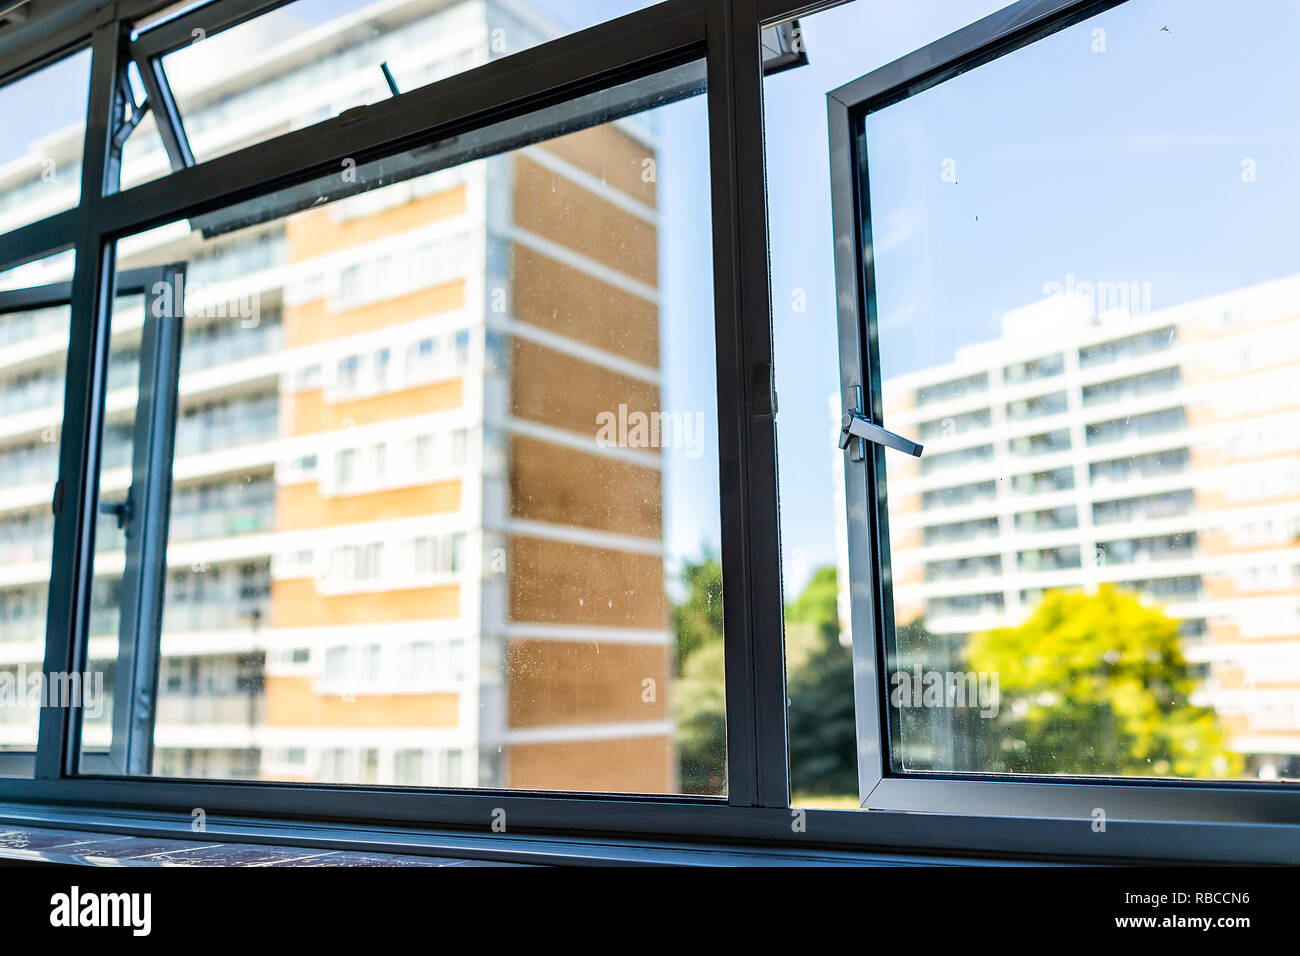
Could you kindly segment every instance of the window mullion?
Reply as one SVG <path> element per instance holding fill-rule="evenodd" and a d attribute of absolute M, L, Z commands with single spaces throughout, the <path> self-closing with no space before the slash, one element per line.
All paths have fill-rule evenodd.
<path fill-rule="evenodd" d="M 52 505 L 55 515 L 53 558 L 49 593 L 44 670 L 48 684 L 55 675 L 69 675 L 78 670 L 89 607 L 89 585 L 93 540 L 95 491 L 102 398 L 99 393 L 105 370 L 107 342 L 106 309 L 111 296 L 112 252 L 104 247 L 98 228 L 98 209 L 107 186 L 116 184 L 119 165 L 112 143 L 122 52 L 120 25 L 116 20 L 97 26 L 92 39 L 92 59 L 80 204 L 77 213 L 76 264 L 72 289 L 70 328 L 58 480 Z M 77 749 L 72 738 L 80 734 L 66 700 L 48 700 L 40 715 L 36 778 L 58 778 L 70 772 L 69 758 Z"/>
<path fill-rule="evenodd" d="M 776 472 L 775 396 L 772 383 L 772 339 L 768 277 L 764 155 L 762 137 L 762 63 L 758 14 L 754 0 L 732 0 L 708 6 L 709 98 L 713 187 L 719 412 L 723 498 L 722 502 L 729 800 L 735 806 L 788 807 L 789 783 Z"/>

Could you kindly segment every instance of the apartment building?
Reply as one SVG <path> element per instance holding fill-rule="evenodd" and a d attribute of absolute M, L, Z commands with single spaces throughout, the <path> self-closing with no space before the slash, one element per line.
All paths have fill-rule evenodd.
<path fill-rule="evenodd" d="M 673 665 L 665 584 L 661 451 L 607 446 L 596 441 L 597 415 L 623 406 L 649 413 L 660 408 L 659 276 L 653 116 L 636 116 L 229 231 L 181 221 L 120 242 L 118 269 L 177 262 L 186 264 L 185 311 L 153 770 L 164 775 L 385 784 L 669 792 L 678 787 L 669 689 Z M 235 69 L 215 68 L 175 91 L 198 157 L 205 158 L 330 115 L 351 97 L 381 95 L 384 79 L 358 50 L 381 50 L 404 83 L 428 83 L 558 32 L 525 4 L 511 0 L 384 0 L 285 37 L 262 37 Z M 39 360 L 0 362 L 0 485 L 47 487 L 58 468 L 54 447 L 32 431 L 61 401 L 67 312 L 0 317 L 0 338 L 29 342 L 35 321 L 65 333 Z M 0 667 L 40 666 L 51 531 L 47 490 L 0 500 L 5 578 L 0 583 Z M 100 489 L 105 501 L 127 494 L 144 300 L 120 298 L 114 311 Z M 107 519 L 98 528 L 90 658 L 110 676 L 117 651 L 123 538 Z M 169 167 L 155 129 L 145 124 L 125 145 L 124 186 L 157 177 Z M 33 713 L 3 729 L 0 746 L 31 746 Z M 111 706 L 82 735 L 86 750 L 108 746 Z"/>
<path fill-rule="evenodd" d="M 1300 776 L 1300 417 L 1294 397 L 1300 327 L 1300 277 L 1291 277 L 1153 311 L 1142 286 L 1111 287 L 1109 296 L 1058 294 L 1005 314 L 1000 338 L 959 347 L 951 362 L 887 378 L 882 387 L 888 427 L 925 443 L 923 458 L 888 455 L 890 540 L 896 625 L 919 621 L 958 650 L 966 635 L 1025 620 L 1045 592 L 1055 589 L 1091 589 L 1107 582 L 1138 593 L 1181 622 L 1185 654 L 1204 678 L 1197 702 L 1216 708 L 1233 748 L 1248 755 L 1248 772 L 1265 779 Z"/>

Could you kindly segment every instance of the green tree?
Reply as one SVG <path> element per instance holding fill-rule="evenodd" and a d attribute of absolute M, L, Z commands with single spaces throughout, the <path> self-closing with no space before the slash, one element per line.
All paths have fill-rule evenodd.
<path fill-rule="evenodd" d="M 674 695 L 681 786 L 684 793 L 713 795 L 726 793 L 726 757 L 723 643 L 718 639 L 700 646 L 686 661 Z"/>
<path fill-rule="evenodd" d="M 676 646 L 676 671 L 679 676 L 686 662 L 694 651 L 714 641 L 721 641 L 723 637 L 723 604 L 722 569 L 719 560 L 706 550 L 698 562 L 685 562 L 681 576 L 687 591 L 686 599 L 673 608 L 673 623 Z"/>
<path fill-rule="evenodd" d="M 686 599 L 674 607 L 672 613 L 676 652 L 675 673 L 678 678 L 673 699 L 682 792 L 697 794 L 718 794 L 726 792 L 726 766 L 722 570 L 718 560 L 706 551 L 699 562 L 686 562 L 682 572 L 682 581 L 686 588 Z"/>
<path fill-rule="evenodd" d="M 837 602 L 838 588 L 835 567 L 818 569 L 799 597 L 785 609 L 788 717 L 792 788 L 804 794 L 857 794 L 856 742 L 851 649 L 841 644 Z"/>
<path fill-rule="evenodd" d="M 973 635 L 966 650 L 970 668 L 998 675 L 1001 699 L 998 720 L 1000 758 L 1011 772 L 1057 774 L 1167 775 L 1193 778 L 1236 775 L 1241 769 L 1242 757 L 1228 751 L 1214 712 L 1189 702 L 1197 683 L 1182 655 L 1177 621 L 1112 586 L 1102 586 L 1096 594 L 1050 592 L 1024 624 Z"/>
<path fill-rule="evenodd" d="M 788 679 L 790 752 L 793 784 L 802 792 L 812 794 L 853 794 L 857 793 L 851 650 L 840 643 L 835 568 L 819 569 L 799 597 L 786 610 L 786 652 Z M 682 792 L 717 794 L 725 791 L 726 775 L 722 571 L 718 560 L 707 553 L 697 562 L 687 563 L 681 574 L 687 597 L 673 609 L 678 678 L 674 700 Z"/>

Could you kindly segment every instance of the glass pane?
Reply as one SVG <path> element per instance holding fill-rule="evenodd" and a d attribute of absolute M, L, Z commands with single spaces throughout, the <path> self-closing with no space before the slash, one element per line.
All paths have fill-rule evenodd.
<path fill-rule="evenodd" d="M 77 206 L 80 196 L 81 166 L 89 85 L 90 51 L 77 53 L 0 88 L 0 169 L 0 233 Z"/>
<path fill-rule="evenodd" d="M 115 681 L 119 648 L 126 538 L 131 527 L 119 509 L 133 502 L 132 478 L 135 422 L 138 404 L 141 334 L 145 318 L 145 298 L 143 294 L 119 295 L 114 301 L 110 322 L 111 333 L 100 460 L 99 497 L 95 531 L 87 671 L 93 680 L 103 682 L 102 705 L 86 708 L 83 714 L 82 744 L 87 752 L 107 753 L 112 734 Z"/>
<path fill-rule="evenodd" d="M 159 775 L 325 782 L 639 792 L 721 793 L 725 787 L 717 450 L 713 341 L 710 241 L 706 106 L 699 63 L 651 83 L 662 106 L 483 160 L 463 163 L 442 154 L 478 145 L 438 144 L 118 243 L 121 268 L 184 261 L 187 278 L 153 769 Z M 639 83 L 564 106 L 569 112 L 647 100 Z M 512 128 L 537 129 L 546 115 Z"/>
<path fill-rule="evenodd" d="M 197 160 L 203 161 L 335 116 L 349 108 L 376 102 L 392 95 L 380 65 L 387 63 L 399 91 L 408 91 L 564 35 L 651 5 L 653 0 L 405 0 L 397 3 L 357 0 L 299 0 L 217 34 L 197 33 L 193 43 L 164 57 L 163 62 Z M 133 161 L 132 176 L 153 177 L 166 170 L 159 139 L 142 135 L 140 149 L 153 148 L 154 157 Z"/>
<path fill-rule="evenodd" d="M 65 368 L 69 337 L 70 310 L 67 304 L 50 303 L 42 307 L 17 309 L 6 305 L 7 291 L 71 277 L 70 253 L 0 273 L 0 347 L 0 487 L 5 489 L 0 498 L 0 750 L 32 750 L 35 746 L 43 686 L 42 682 L 53 537 L 52 497 L 57 476 L 63 409 Z"/>
<path fill-rule="evenodd" d="M 919 461 L 888 453 L 888 546 L 892 556 L 890 693 L 894 764 L 900 769 L 1258 779 L 1300 778 L 1300 480 L 1294 387 L 1300 344 L 1300 285 L 1290 231 L 1300 212 L 1294 181 L 1300 149 L 1294 110 L 1300 81 L 1287 64 L 1300 9 L 1285 0 L 1262 0 L 1251 18 L 1228 18 L 1209 0 L 1130 2 L 866 118 L 884 424 L 927 443 Z"/>
<path fill-rule="evenodd" d="M 160 178 L 172 171 L 169 158 L 165 150 L 152 112 L 145 112 L 138 124 L 130 133 L 122 148 L 120 171 L 120 188 L 125 189 Z"/>
<path fill-rule="evenodd" d="M 998 9 L 1001 0 L 936 0 L 893 5 L 857 0 L 799 19 L 799 37 L 809 58 L 808 65 L 767 77 L 763 83 L 775 365 L 780 406 L 778 420 L 781 536 L 792 795 L 796 806 L 858 808 L 857 764 L 844 534 L 843 466 L 835 443 L 841 412 L 837 386 L 839 374 L 825 94 L 865 73 Z"/>

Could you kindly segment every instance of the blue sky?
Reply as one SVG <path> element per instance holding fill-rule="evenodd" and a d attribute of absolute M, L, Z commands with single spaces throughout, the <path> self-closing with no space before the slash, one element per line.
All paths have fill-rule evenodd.
<path fill-rule="evenodd" d="M 18 81 L 0 88 L 0 118 L 4 128 L 0 140 L 0 164 L 26 153 L 33 141 L 74 124 L 84 123 L 87 105 L 90 58 L 89 51 L 82 51 Z"/>

